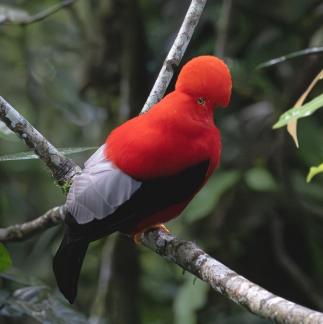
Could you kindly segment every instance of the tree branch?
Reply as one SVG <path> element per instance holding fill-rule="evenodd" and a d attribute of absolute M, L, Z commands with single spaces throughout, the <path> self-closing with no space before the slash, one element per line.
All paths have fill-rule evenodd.
<path fill-rule="evenodd" d="M 273 320 L 279 323 L 297 324 L 302 323 L 314 324 L 323 323 L 323 313 L 318 312 L 299 305 L 277 296 L 241 276 L 207 254 L 193 243 L 188 241 L 180 240 L 171 235 L 159 230 L 155 230 L 147 232 L 142 235 L 142 241 L 145 246 L 151 249 L 160 255 L 182 267 L 186 271 L 188 271 L 207 283 L 215 290 L 256 315 Z"/>
<path fill-rule="evenodd" d="M 235 272 L 210 256 L 191 242 L 178 239 L 171 235 L 159 230 L 155 230 L 147 232 L 142 235 L 142 241 L 145 246 L 170 261 L 175 263 L 187 271 L 193 274 L 210 285 L 215 290 L 256 315 L 273 320 L 279 323 L 283 323 L 296 324 L 301 323 L 314 324 L 323 322 L 323 314 L 305 307 L 299 305 L 277 296 L 239 275 Z M 3 242 L 23 240 L 45 229 L 56 225 L 61 222 L 65 214 L 64 206 L 60 206 L 50 210 L 45 214 L 30 222 L 18 225 L 14 225 L 4 229 L 0 229 L 0 241 Z"/>
<path fill-rule="evenodd" d="M 73 176 L 78 172 L 80 172 L 80 168 L 71 160 L 67 158 L 62 154 L 39 132 L 21 115 L 7 102 L 4 98 L 0 97 L 0 118 L 7 126 L 11 130 L 24 140 L 28 147 L 34 150 L 37 155 L 44 161 L 47 166 L 52 172 L 59 185 L 63 187 L 70 182 Z"/>
<path fill-rule="evenodd" d="M 192 0 L 183 22 L 181 27 L 173 44 L 165 60 L 157 78 L 154 85 L 142 110 L 141 113 L 145 113 L 155 104 L 162 98 L 169 84 L 174 72 L 173 69 L 173 65 L 178 66 L 184 54 L 189 43 L 193 33 L 197 25 L 207 0 Z"/>
<path fill-rule="evenodd" d="M 46 229 L 54 226 L 61 222 L 65 216 L 65 210 L 64 206 L 59 206 L 53 208 L 48 211 L 43 215 L 31 221 L 25 223 L 13 225 L 6 228 L 0 228 L 0 242 L 20 241 L 25 240 Z"/>
<path fill-rule="evenodd" d="M 13 25 L 11 24 L 20 25 L 26 25 L 41 21 L 57 12 L 58 11 L 69 6 L 73 5 L 77 0 L 63 0 L 62 2 L 54 5 L 34 15 L 28 15 L 28 14 L 20 16 L 14 17 L 14 18 L 9 16 L 3 17 L 0 22 L 0 24 L 8 24 Z"/>

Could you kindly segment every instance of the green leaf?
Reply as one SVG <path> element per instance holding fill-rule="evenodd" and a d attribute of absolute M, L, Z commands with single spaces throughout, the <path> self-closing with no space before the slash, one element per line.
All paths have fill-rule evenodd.
<path fill-rule="evenodd" d="M 245 180 L 249 188 L 255 191 L 274 191 L 277 189 L 277 185 L 271 174 L 265 169 L 260 167 L 254 167 L 246 172 L 245 176 Z"/>
<path fill-rule="evenodd" d="M 39 158 L 36 154 L 31 151 L 25 151 L 27 152 L 23 152 L 6 155 L 0 156 L 0 162 L 8 161 L 27 160 L 33 159 L 37 159 Z M 62 148 L 58 149 L 61 154 L 67 155 L 74 154 L 86 151 L 91 150 L 97 149 L 99 147 L 78 147 L 74 148 Z"/>
<path fill-rule="evenodd" d="M 257 70 L 260 69 L 268 67 L 287 61 L 291 59 L 307 55 L 320 53 L 323 52 L 323 47 L 312 47 L 314 48 L 309 48 L 298 51 L 293 52 L 283 56 L 269 60 L 260 64 L 256 67 Z"/>
<path fill-rule="evenodd" d="M 306 180 L 308 184 L 312 179 L 312 178 L 318 174 L 323 172 L 323 163 L 315 167 L 311 167 L 308 174 Z"/>
<path fill-rule="evenodd" d="M 280 117 L 276 124 L 274 124 L 273 128 L 276 129 L 285 126 L 292 120 L 297 120 L 297 119 L 306 117 L 312 114 L 318 109 L 322 107 L 323 107 L 323 93 L 312 100 L 305 104 L 297 108 L 298 109 L 292 108 L 290 109 L 280 116 Z"/>
<path fill-rule="evenodd" d="M 193 222 L 206 216 L 215 208 L 219 200 L 224 193 L 237 183 L 240 178 L 240 173 L 237 171 L 223 171 L 221 172 L 217 172 L 216 176 L 212 177 L 208 182 L 198 194 L 188 207 L 185 212 L 185 220 L 189 222 Z"/>
<path fill-rule="evenodd" d="M 12 266 L 12 261 L 10 255 L 8 251 L 3 244 L 0 243 L 0 272 L 3 272 Z"/>

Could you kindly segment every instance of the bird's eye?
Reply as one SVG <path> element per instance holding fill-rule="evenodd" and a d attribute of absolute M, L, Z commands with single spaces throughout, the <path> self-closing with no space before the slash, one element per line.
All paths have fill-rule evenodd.
<path fill-rule="evenodd" d="M 204 105 L 205 103 L 205 99 L 202 97 L 201 97 L 197 99 L 197 103 L 200 105 Z"/>

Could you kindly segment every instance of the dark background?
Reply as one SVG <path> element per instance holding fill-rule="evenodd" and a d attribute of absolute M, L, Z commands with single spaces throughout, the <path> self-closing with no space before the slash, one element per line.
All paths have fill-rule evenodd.
<path fill-rule="evenodd" d="M 175 236 L 197 242 L 204 250 L 242 275 L 276 294 L 306 306 L 323 311 L 323 221 L 322 176 L 316 177 L 310 184 L 306 184 L 306 175 L 310 166 L 323 162 L 323 134 L 322 111 L 299 122 L 300 150 L 296 148 L 284 129 L 273 130 L 272 126 L 282 112 L 291 107 L 322 67 L 322 54 L 303 56 L 268 68 L 256 69 L 260 63 L 282 55 L 323 43 L 323 1 L 310 0 L 257 1 L 253 0 L 216 1 L 209 0 L 182 62 L 200 54 L 214 54 L 224 58 L 231 70 L 233 78 L 233 96 L 229 108 L 216 111 L 215 118 L 223 136 L 223 153 L 221 166 L 206 186 L 181 217 L 168 224 Z M 140 111 L 185 15 L 189 1 L 161 0 L 78 0 L 75 6 L 64 9 L 42 21 L 26 26 L 0 25 L 0 95 L 5 98 L 57 147 L 76 147 L 99 146 L 114 127 Z M 6 245 L 13 258 L 14 267 L 0 280 L 0 323 L 82 323 L 88 317 L 90 323 L 152 323 L 156 324 L 267 323 L 211 290 L 207 285 L 141 246 L 137 247 L 126 237 L 112 236 L 91 245 L 83 268 L 77 301 L 73 313 L 57 291 L 51 267 L 52 258 L 62 236 L 62 225 L 27 240 Z M 52 207 L 64 203 L 64 195 L 54 183 L 46 167 L 38 160 L 19 160 L 0 163 L 0 221 L 2 227 L 34 219 Z M 56 3 L 48 0 L 0 0 L 0 14 L 6 5 L 34 14 Z M 26 151 L 26 146 L 0 123 L 0 155 Z M 71 155 L 78 163 L 82 163 L 92 152 Z M 317 86 L 310 97 L 320 93 L 322 86 Z"/>

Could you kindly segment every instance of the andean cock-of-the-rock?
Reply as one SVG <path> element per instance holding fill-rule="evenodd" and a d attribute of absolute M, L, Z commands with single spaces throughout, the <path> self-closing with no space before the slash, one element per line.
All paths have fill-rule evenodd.
<path fill-rule="evenodd" d="M 89 243 L 117 231 L 130 235 L 138 242 L 141 233 L 155 227 L 167 230 L 163 223 L 179 215 L 205 183 L 219 164 L 221 152 L 221 139 L 220 132 L 214 123 L 213 113 L 215 108 L 227 106 L 230 100 L 232 83 L 229 69 L 223 61 L 213 56 L 199 56 L 191 60 L 182 68 L 173 91 L 167 95 L 147 112 L 126 122 L 111 132 L 102 146 L 86 161 L 83 172 L 75 177 L 66 201 L 67 215 L 65 219 L 65 231 L 63 239 L 53 261 L 53 267 L 59 289 L 70 303 L 74 302 L 77 292 L 77 286 L 81 268 Z"/>

